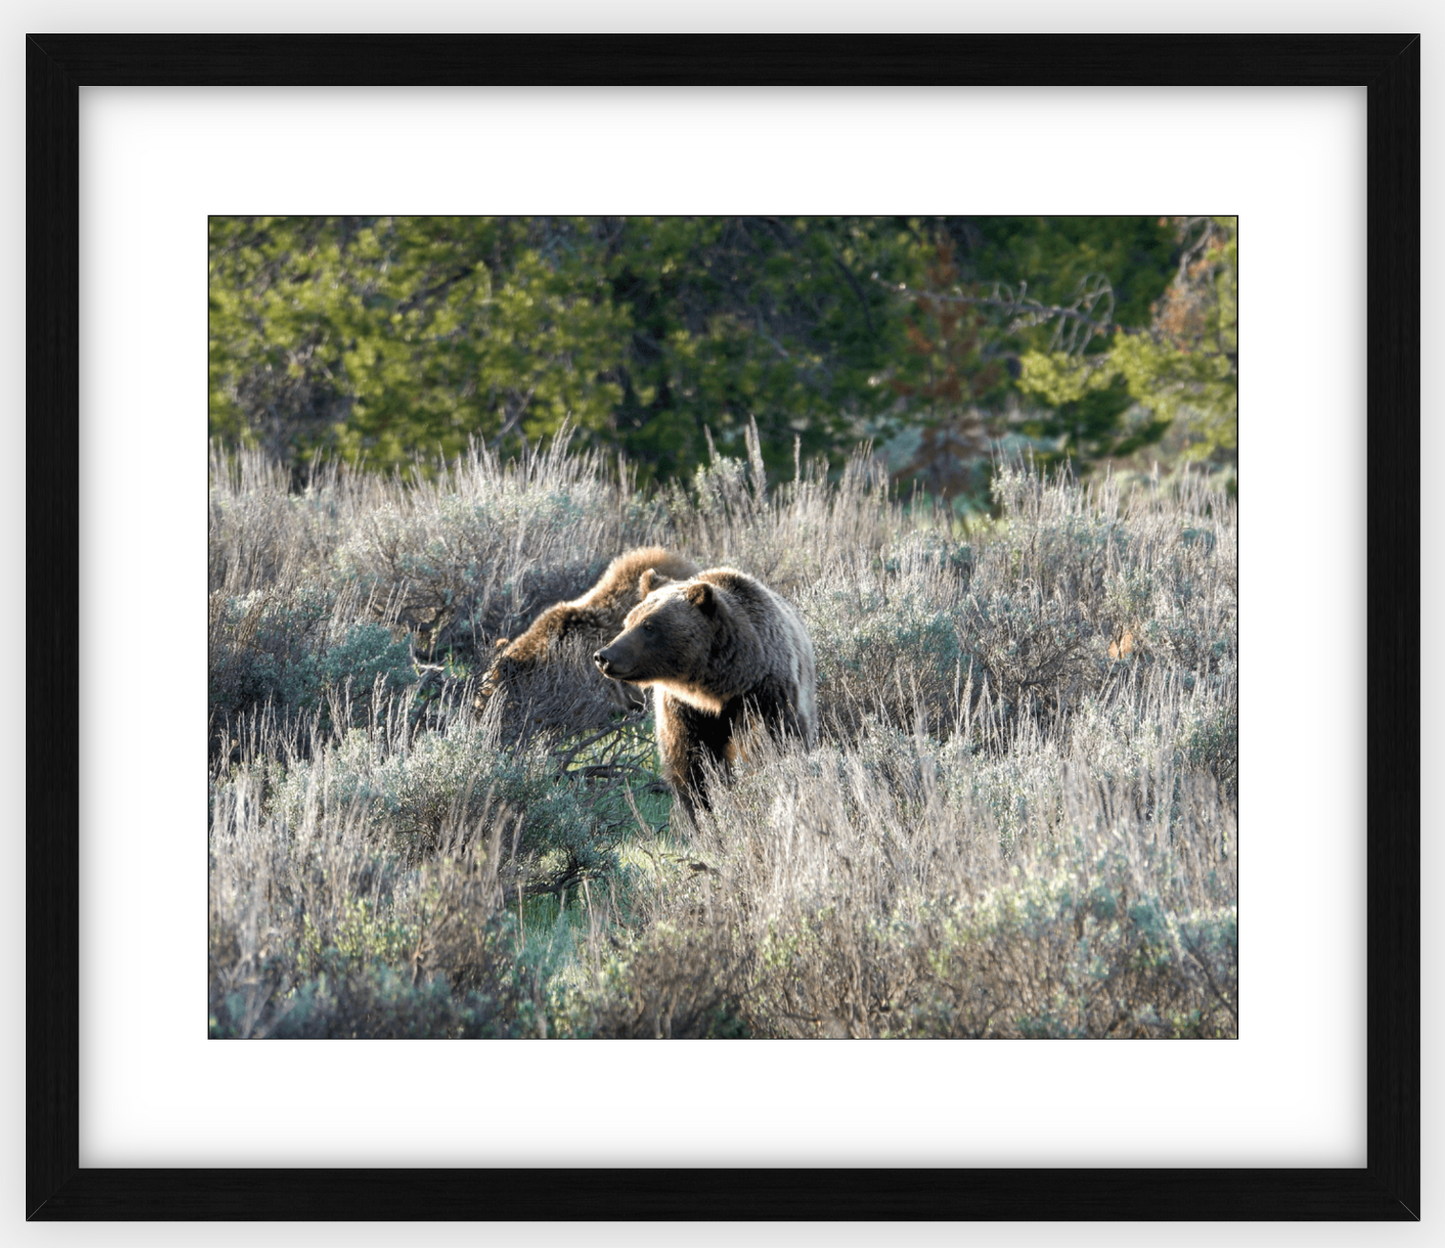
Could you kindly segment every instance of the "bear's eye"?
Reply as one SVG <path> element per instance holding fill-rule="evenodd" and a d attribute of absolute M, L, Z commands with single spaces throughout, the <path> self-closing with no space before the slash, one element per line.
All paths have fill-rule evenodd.
<path fill-rule="evenodd" d="M 650 634 L 654 632 L 654 625 L 650 622 L 644 622 L 642 626 L 644 632 Z"/>

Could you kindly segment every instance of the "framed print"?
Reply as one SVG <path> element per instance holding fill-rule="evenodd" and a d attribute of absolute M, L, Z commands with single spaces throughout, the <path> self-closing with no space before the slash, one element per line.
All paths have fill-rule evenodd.
<path fill-rule="evenodd" d="M 1419 48 L 1415 36 L 657 37 L 31 36 L 28 49 L 28 589 L 58 619 L 86 618 L 97 602 L 128 604 L 108 617 L 124 644 L 110 651 L 83 649 L 78 671 L 61 628 L 31 628 L 28 654 L 28 1217 L 39 1218 L 1419 1218 Z M 158 1054 L 172 1054 L 190 1007 L 171 1009 L 195 961 L 185 939 L 188 903 L 169 901 L 177 885 L 149 878 L 159 845 L 183 862 L 195 797 L 136 752 L 159 715 L 173 722 L 186 685 L 150 661 L 181 625 L 135 631 L 146 618 L 189 619 L 186 603 L 174 610 L 123 578 L 122 561 L 88 559 L 112 580 L 82 581 L 85 552 L 95 550 L 96 520 L 85 509 L 106 504 L 114 529 L 150 535 L 152 559 L 197 549 L 181 523 L 188 488 L 191 298 L 200 299 L 190 229 L 226 230 L 242 213 L 271 210 L 247 186 L 250 167 L 289 187 L 298 221 L 334 207 L 327 188 L 356 202 L 353 171 L 373 158 L 349 127 L 387 134 L 387 182 L 402 213 L 453 211 L 457 204 L 554 212 L 557 195 L 569 183 L 614 189 L 569 201 L 587 211 L 695 211 L 698 204 L 748 207 L 759 193 L 725 175 L 749 162 L 777 172 L 861 160 L 882 185 L 907 184 L 928 206 L 946 208 L 959 172 L 1002 181 L 1021 162 L 1007 145 L 1028 152 L 1031 93 L 1049 105 L 1051 92 L 1097 89 L 1111 118 L 1088 131 L 1089 143 L 1074 142 L 1064 124 L 1050 153 L 1059 178 L 1108 183 L 1114 170 L 1169 150 L 1162 105 L 1149 121 L 1118 93 L 1137 89 L 1200 90 L 1217 124 L 1204 139 L 1199 160 L 1221 168 L 1252 159 L 1290 170 L 1300 231 L 1312 239 L 1362 236 L 1368 242 L 1363 262 L 1339 261 L 1339 325 L 1320 317 L 1316 277 L 1298 289 L 1294 315 L 1250 320 L 1251 279 L 1283 295 L 1304 247 L 1292 247 L 1289 213 L 1221 203 L 1234 217 L 1196 218 L 1236 224 L 1199 227 L 1220 252 L 1239 237 L 1240 318 L 1263 354 L 1291 355 L 1306 336 L 1344 358 L 1361 337 L 1367 368 L 1342 393 L 1322 393 L 1311 381 L 1295 394 L 1267 389 L 1244 352 L 1240 395 L 1289 417 L 1277 419 L 1256 446 L 1307 427 L 1316 431 L 1303 462 L 1344 465 L 1344 480 L 1364 483 L 1363 502 L 1345 501 L 1331 510 L 1340 532 L 1360 535 L 1367 563 L 1365 601 L 1353 624 L 1318 619 L 1307 629 L 1351 655 L 1368 635 L 1367 673 L 1335 683 L 1359 687 L 1365 724 L 1367 780 L 1358 792 L 1359 811 L 1333 789 L 1298 793 L 1295 810 L 1267 803 L 1272 770 L 1277 777 L 1345 769 L 1353 737 L 1328 721 L 1350 718 L 1347 703 L 1328 704 L 1306 731 L 1280 735 L 1264 754 L 1275 762 L 1239 780 L 1242 811 L 1254 800 L 1282 829 L 1271 844 L 1239 838 L 1245 901 L 1239 997 L 1216 992 L 1217 1018 L 1182 1006 L 1177 1018 L 1131 1016 L 1123 1034 L 1238 1036 L 1208 1046 L 548 1046 L 529 1039 L 511 1045 L 223 1045 L 206 1041 L 198 1066 L 173 1065 L 177 1091 L 172 1096 L 115 1091 Z M 1332 924 L 1331 958 L 1364 960 L 1365 975 L 1357 998 L 1345 966 L 1338 991 L 1320 970 L 1291 966 L 1285 954 L 1325 927 L 1317 913 L 1306 927 L 1270 936 L 1266 883 L 1291 867 L 1281 859 L 1295 854 L 1299 879 L 1292 904 L 1317 887 L 1317 896 L 1332 908 L 1339 897 L 1363 901 L 1364 918 Z M 1286 672 L 1291 592 L 1334 576 L 1325 544 L 1279 569 L 1273 592 L 1255 597 L 1257 632 L 1251 633 L 1248 594 L 1241 594 L 1241 666 L 1259 673 Z M 1248 97 L 1261 119 L 1274 104 L 1335 110 L 1330 91 L 1354 90 L 1333 116 L 1358 119 L 1363 171 L 1352 176 L 1282 129 L 1253 140 L 1229 93 L 1269 91 Z M 1341 1098 L 1333 1130 L 1359 1122 L 1360 1152 L 1297 1152 L 1296 1156 L 1327 1159 L 1286 1167 L 1279 1118 L 1290 1118 L 1311 1084 L 1351 1069 L 1360 1076 L 1358 1096 Z M 1284 1099 L 1251 1105 L 1247 1082 L 1237 1082 L 1212 1118 L 1202 1109 L 1204 1152 L 1180 1147 L 1176 1092 L 1194 1080 L 1243 1078 L 1237 1071 L 1267 1049 L 1277 1071 L 1298 1068 Z M 1095 1154 L 1108 1163 L 1079 1169 L 1067 1150 L 1088 1139 L 1088 1116 L 1119 1095 L 1122 1080 L 1135 1122 L 1159 1133 L 1147 1147 L 1119 1133 Z M 246 1105 L 266 1078 L 297 1105 L 312 1103 L 337 1119 L 334 1147 L 303 1131 L 269 1133 L 262 1098 Z M 82 722 L 78 752 L 54 748 L 75 737 L 75 707 L 92 681 L 132 699 L 136 716 L 123 741 Z M 513 876 L 519 921 L 539 912 L 521 904 L 522 891 L 556 896 L 558 913 L 591 876 L 578 855 L 548 858 L 553 875 Z M 1038 1135 L 1045 1108 L 1009 1123 L 1008 1102 L 995 1095 L 1006 1079 L 1028 1080 L 1030 1072 L 1059 1091 L 1053 1139 Z M 792 1108 L 752 1122 L 727 1104 L 738 1085 L 807 1088 L 807 1096 L 825 1097 L 827 1086 L 850 1088 L 831 1104 L 778 1094 Z M 723 590 L 698 588 L 686 562 L 649 565 L 639 583 L 665 596 L 664 575 L 685 579 L 690 606 L 710 617 L 733 610 Z M 242 997 L 212 998 L 210 1036 L 259 1035 L 282 1017 L 248 1010 Z M 591 656 L 624 699 L 616 714 L 633 714 L 627 677 L 650 680 L 623 634 Z M 794 1029 L 776 1035 L 895 1035 L 891 1022 L 813 1016 L 799 1008 Z M 954 142 L 965 131 L 949 91 L 989 114 L 993 146 L 983 165 Z M 405 611 L 413 639 L 445 635 L 452 599 L 389 606 L 393 626 Z M 378 650 L 358 666 L 384 684 L 390 643 L 379 624 L 338 638 L 323 654 L 317 671 L 374 634 Z M 115 500 L 95 486 L 98 455 L 115 466 L 118 477 L 143 457 L 153 466 L 147 486 Z M 147 115 L 155 138 L 124 138 L 120 124 L 92 123 L 89 103 L 113 87 L 120 114 Z M 148 952 L 133 981 L 97 956 L 96 924 L 122 934 L 115 943 Z M 765 477 L 775 453 L 755 421 L 737 424 L 737 462 Z M 710 772 L 669 772 L 669 783 L 690 810 L 723 798 Z M 504 396 L 488 419 L 498 446 L 532 428 L 521 420 L 533 390 L 510 409 Z M 890 296 L 915 300 L 913 331 L 926 338 L 931 315 L 948 334 L 957 320 L 935 315 L 939 297 L 890 287 Z M 195 1131 L 207 1107 L 234 1130 L 234 1150 L 224 1156 Z M 245 100 L 249 126 L 223 135 L 226 123 L 207 112 L 206 98 Z M 531 1103 L 480 1073 L 500 1055 L 535 1093 Z M 1126 627 L 1098 643 L 1103 662 L 1125 663 L 1139 642 Z M 149 266 L 94 295 L 93 276 L 114 258 Z M 829 1147 L 830 1123 L 876 1133 L 876 1147 Z M 714 199 L 691 199 L 675 190 L 680 180 L 720 172 Z M 112 212 L 88 212 L 84 198 L 102 184 L 127 188 Z M 630 764 L 621 755 L 586 755 L 589 779 L 605 780 Z M 480 1148 L 491 1111 L 511 1132 L 511 1152 Z M 425 421 L 431 394 L 423 377 L 410 383 L 407 420 Z M 136 848 L 126 861 L 97 840 L 95 828 L 122 829 Z M 428 984 L 428 961 L 445 955 L 416 941 L 410 989 Z M 564 1115 L 575 1124 L 564 1147 L 546 1151 L 542 1126 Z M 115 358 L 156 360 L 151 378 L 131 372 L 111 390 Z M 449 200 L 426 189 L 467 169 L 467 195 Z M 759 820 L 789 821 L 787 792 L 769 794 Z M 696 1034 L 734 1035 L 727 1009 L 713 1010 Z M 700 140 L 705 90 L 728 119 Z M 1071 1033 L 1057 1019 L 1037 1017 L 1020 1034 L 1054 1037 Z M 825 99 L 816 128 L 794 127 L 791 110 Z M 1336 1023 L 1304 1034 L 1292 1020 L 1331 1008 Z M 568 351 L 585 353 L 588 333 L 601 334 L 596 318 L 578 321 Z M 865 213 L 896 210 L 900 200 L 873 191 L 858 203 Z M 594 400 L 579 389 L 555 398 L 571 418 Z M 123 793 L 154 791 L 155 807 L 139 820 Z M 639 209 L 617 186 L 651 187 L 656 207 Z M 446 91 L 484 89 L 486 116 Z M 1351 857 L 1340 829 L 1367 827 L 1360 855 Z M 1299 663 L 1339 662 L 1326 648 L 1294 651 Z M 491 1035 L 474 1014 L 444 1034 Z M 127 1155 L 117 1124 L 151 1133 Z M 489 650 L 504 621 L 469 625 Z M 1353 412 L 1367 411 L 1365 433 L 1336 435 Z M 431 654 L 428 669 L 444 689 L 451 660 Z M 1015 314 L 1029 310 L 1015 291 L 991 296 Z M 789 212 L 831 212 L 824 200 L 790 202 Z M 980 1147 L 984 1122 L 993 1122 L 999 1147 L 990 1154 Z M 298 92 L 273 107 L 252 87 Z M 552 325 L 517 322 L 535 346 Z M 329 702 L 325 715 L 366 716 L 349 703 Z M 805 732 L 802 684 L 788 696 Z M 417 818 L 417 845 L 443 825 Z M 1252 514 L 1248 487 L 1239 511 L 1247 534 Z M 346 556 L 363 576 L 366 553 L 359 546 Z M 1160 156 L 1160 186 L 1179 162 Z M 112 910 L 116 897 L 145 899 L 128 910 Z M 907 378 L 889 378 L 893 394 L 909 395 Z M 298 664 L 286 679 L 311 680 L 312 669 Z M 395 1140 L 389 1151 L 365 1142 L 379 1134 Z M 462 281 L 443 274 L 434 289 L 446 292 Z M 652 392 L 640 376 L 633 387 L 641 404 Z M 789 358 L 758 321 L 775 358 Z M 300 763 L 276 781 L 296 787 Z M 569 128 L 586 136 L 570 147 L 560 137 Z M 1095 303 L 1080 303 L 1069 314 L 1087 319 Z M 367 1089 L 344 1107 L 346 1084 Z M 796 640 L 792 672 L 807 672 Z M 713 867 L 687 863 L 704 883 Z M 858 294 L 855 312 L 866 319 L 870 304 Z M 867 281 L 889 281 L 886 262 Z M 98 787 L 121 811 L 96 803 Z M 633 1120 L 652 1116 L 651 1138 Z M 559 234 L 548 246 L 582 245 Z M 558 1174 L 565 1175 L 565 1204 L 559 1206 Z M 829 240 L 820 238 L 816 255 L 827 259 Z"/>

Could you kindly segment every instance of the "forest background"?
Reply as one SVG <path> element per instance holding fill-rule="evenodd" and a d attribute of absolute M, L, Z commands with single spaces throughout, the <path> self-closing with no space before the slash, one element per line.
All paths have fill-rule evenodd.
<path fill-rule="evenodd" d="M 626 458 L 644 483 L 688 476 L 713 453 L 742 455 L 744 431 L 755 420 L 768 468 L 791 476 L 797 457 L 840 467 L 858 444 L 870 441 L 884 456 L 895 483 L 967 509 L 987 509 L 993 464 L 1025 451 L 1044 467 L 1068 459 L 1081 475 L 1106 462 L 1124 472 L 1197 463 L 1234 489 L 1237 439 L 1237 219 L 1225 217 L 212 217 L 209 229 L 209 417 L 212 436 L 288 463 L 298 484 L 322 457 L 378 470 L 435 469 L 477 440 L 506 457 L 571 426 L 576 446 Z"/>

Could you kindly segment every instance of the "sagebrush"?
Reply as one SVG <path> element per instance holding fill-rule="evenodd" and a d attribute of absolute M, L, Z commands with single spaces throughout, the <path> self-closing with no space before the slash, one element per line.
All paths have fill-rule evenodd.
<path fill-rule="evenodd" d="M 999 466 L 995 517 L 963 526 L 947 512 L 890 495 L 886 474 L 863 453 L 836 479 L 800 465 L 791 480 L 769 484 L 754 439 L 746 462 L 717 457 L 690 482 L 644 493 L 597 457 L 569 454 L 564 441 L 505 464 L 481 449 L 425 477 L 383 479 L 325 466 L 297 493 L 285 468 L 215 450 L 210 473 L 210 1025 L 213 1036 L 1224 1037 L 1237 1035 L 1237 594 L 1235 502 L 1187 476 L 1130 489 Z M 735 565 L 785 595 L 803 616 L 817 652 L 820 742 L 812 752 L 762 739 L 694 827 L 673 820 L 646 713 L 620 711 L 581 652 L 560 655 L 545 691 L 512 700 L 476 696 L 496 638 L 515 635 L 551 603 L 581 594 L 620 550 L 655 543 L 708 566 Z"/>

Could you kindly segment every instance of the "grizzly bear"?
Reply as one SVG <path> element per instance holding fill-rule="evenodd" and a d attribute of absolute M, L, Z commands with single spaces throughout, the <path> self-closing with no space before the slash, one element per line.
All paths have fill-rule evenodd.
<path fill-rule="evenodd" d="M 581 597 L 549 606 L 516 640 L 499 639 L 495 644 L 496 655 L 481 684 L 481 701 L 505 685 L 521 700 L 521 685 L 543 665 L 559 656 L 569 642 L 587 656 L 621 629 L 626 615 L 640 601 L 639 578 L 655 569 L 668 577 L 688 577 L 699 571 L 696 563 L 658 547 L 631 549 L 613 560 L 596 584 Z M 606 681 L 612 703 L 625 710 L 644 705 L 641 691 L 612 680 Z"/>
<path fill-rule="evenodd" d="M 739 754 L 744 721 L 754 717 L 776 735 L 794 735 L 811 748 L 816 738 L 816 678 L 813 646 L 801 619 L 791 605 L 751 576 L 731 568 L 715 568 L 678 582 L 649 570 L 640 577 L 641 602 L 626 616 L 624 631 L 593 657 L 603 675 L 636 686 L 656 686 L 655 709 L 658 742 L 665 776 L 689 817 L 699 805 L 707 808 L 704 761 L 711 760 L 727 773 Z"/>

